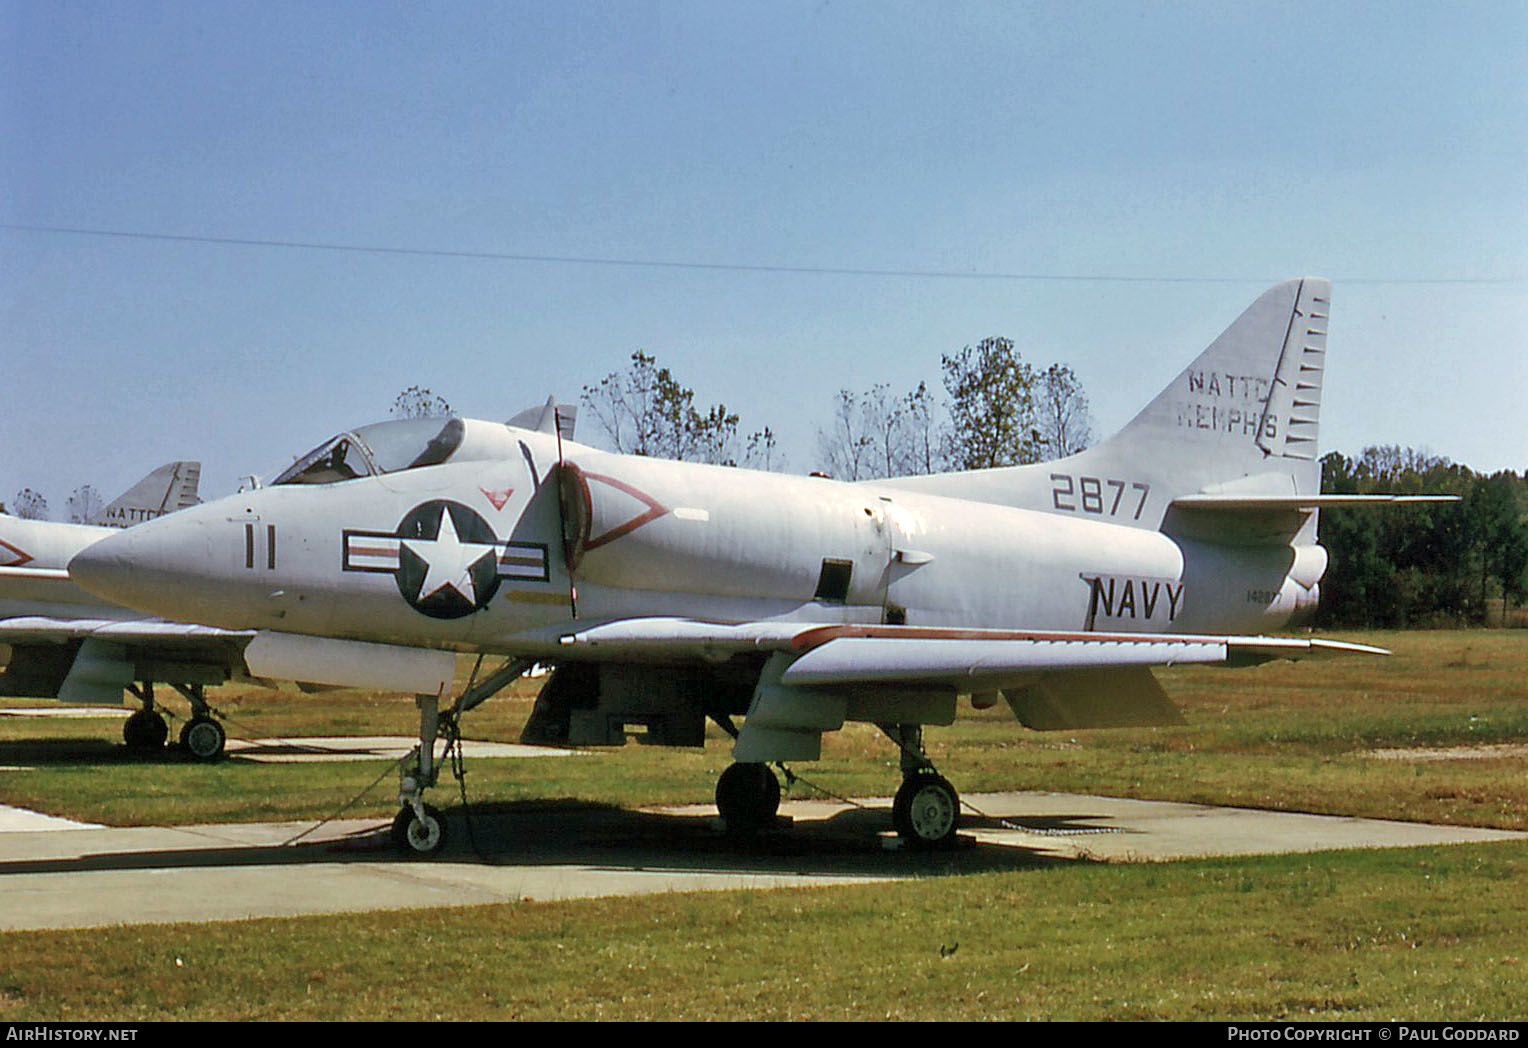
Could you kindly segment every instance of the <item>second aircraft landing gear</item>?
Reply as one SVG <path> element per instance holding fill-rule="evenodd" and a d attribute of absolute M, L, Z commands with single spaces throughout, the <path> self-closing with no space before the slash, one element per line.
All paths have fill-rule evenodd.
<path fill-rule="evenodd" d="M 214 717 L 214 712 L 205 699 L 203 686 L 199 684 L 174 684 L 175 689 L 187 700 L 192 710 L 192 717 L 182 729 L 179 738 L 182 748 L 196 760 L 206 762 L 219 760 L 224 754 L 226 743 L 226 731 Z"/>
<path fill-rule="evenodd" d="M 185 724 L 180 734 L 180 743 L 183 749 L 198 761 L 215 761 L 223 755 L 226 743 L 226 732 L 218 722 L 210 717 L 196 716 Z"/>
<path fill-rule="evenodd" d="M 781 795 L 779 780 L 767 763 L 734 763 L 728 767 L 718 779 L 715 796 L 718 811 L 729 833 L 751 833 L 768 827 L 776 821 Z"/>
<path fill-rule="evenodd" d="M 928 848 L 947 846 L 954 840 L 957 832 L 960 803 L 957 793 L 949 782 L 928 767 L 906 777 L 893 800 L 893 825 L 900 836 L 911 845 Z"/>
<path fill-rule="evenodd" d="M 223 756 L 226 744 L 226 731 L 214 717 L 212 707 L 205 701 L 203 686 L 198 684 L 172 685 L 191 705 L 192 717 L 182 728 L 178 739 L 182 747 L 195 760 L 207 762 L 218 760 Z M 124 725 L 124 741 L 128 749 L 136 753 L 152 753 L 163 749 L 170 731 L 164 717 L 156 708 L 153 682 L 147 681 L 129 687 L 142 704 L 142 708 L 130 715 Z"/>
<path fill-rule="evenodd" d="M 124 742 L 128 749 L 136 753 L 151 753 L 162 748 L 168 736 L 168 726 L 163 716 L 156 710 L 149 706 L 132 713 L 124 724 L 123 732 Z"/>

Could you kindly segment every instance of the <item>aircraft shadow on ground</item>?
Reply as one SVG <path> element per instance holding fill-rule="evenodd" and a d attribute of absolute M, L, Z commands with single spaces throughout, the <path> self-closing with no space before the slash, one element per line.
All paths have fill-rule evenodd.
<path fill-rule="evenodd" d="M 1040 868 L 1063 860 L 1021 843 L 992 843 L 964 837 L 949 850 L 929 851 L 888 848 L 884 843 L 891 813 L 883 808 L 855 808 L 824 819 L 804 819 L 753 835 L 733 836 L 722 831 L 713 815 L 643 811 L 581 801 L 536 800 L 447 809 L 450 839 L 442 854 L 427 860 L 404 855 L 391 843 L 387 820 L 379 820 L 375 829 L 340 838 L 251 846 L 214 844 L 205 848 L 125 850 L 68 857 L 0 860 L 0 876 L 94 871 L 221 868 L 348 863 L 453 863 L 513 867 L 575 865 L 598 870 L 844 876 L 955 875 Z M 1017 824 L 1059 833 L 1069 827 L 1084 828 L 1098 816 L 1081 815 L 1023 819 Z M 968 829 L 988 828 L 984 819 L 974 818 Z"/>
<path fill-rule="evenodd" d="M 42 767 L 62 767 L 78 765 L 206 764 L 173 742 L 152 750 L 135 750 L 118 741 L 102 738 L 62 736 L 0 740 L 0 765 Z M 214 763 L 251 765 L 274 758 L 328 756 L 357 761 L 394 759 L 394 745 L 328 747 L 300 741 L 265 743 L 226 754 Z"/>
<path fill-rule="evenodd" d="M 40 767 L 61 767 L 82 765 L 194 764 L 199 762 L 178 745 L 172 744 L 150 751 L 140 751 L 129 748 L 121 742 L 103 738 L 79 737 L 32 737 L 0 741 L 0 765 Z"/>

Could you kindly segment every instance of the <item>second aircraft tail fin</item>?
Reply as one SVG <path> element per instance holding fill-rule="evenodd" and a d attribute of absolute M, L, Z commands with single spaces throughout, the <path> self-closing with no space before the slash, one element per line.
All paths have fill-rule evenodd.
<path fill-rule="evenodd" d="M 105 507 L 86 523 L 115 527 L 127 527 L 198 503 L 200 463 L 195 461 L 177 461 L 159 467 Z"/>

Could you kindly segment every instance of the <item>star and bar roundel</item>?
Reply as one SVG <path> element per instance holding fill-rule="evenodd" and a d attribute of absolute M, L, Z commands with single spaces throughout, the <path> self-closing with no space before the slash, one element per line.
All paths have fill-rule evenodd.
<path fill-rule="evenodd" d="M 439 619 L 460 618 L 487 607 L 503 579 L 539 582 L 549 581 L 548 554 L 546 545 L 499 540 L 487 520 L 467 506 L 451 500 L 430 500 L 409 511 L 393 533 L 344 529 L 342 570 L 394 575 L 402 598 L 420 613 Z"/>

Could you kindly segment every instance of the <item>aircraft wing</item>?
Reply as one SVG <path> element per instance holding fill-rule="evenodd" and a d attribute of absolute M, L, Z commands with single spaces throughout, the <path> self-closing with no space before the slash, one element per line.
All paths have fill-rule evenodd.
<path fill-rule="evenodd" d="M 593 627 L 561 638 L 564 646 L 628 658 L 696 657 L 717 660 L 748 651 L 775 652 L 780 667 L 774 688 L 762 688 L 748 716 L 776 728 L 804 727 L 813 716 L 781 695 L 818 696 L 828 705 L 841 700 L 836 696 L 853 694 L 854 719 L 877 720 L 878 703 L 893 711 L 912 694 L 970 694 L 985 706 L 1001 695 L 1021 722 L 1035 730 L 1182 724 L 1182 716 L 1150 672 L 1152 667 L 1193 664 L 1243 666 L 1274 660 L 1390 653 L 1367 645 L 1308 638 L 926 628 L 907 626 L 783 623 L 713 624 L 689 620 L 652 618 L 623 621 Z"/>
<path fill-rule="evenodd" d="M 1059 633 L 1004 634 L 998 631 L 913 631 L 922 634 L 902 637 L 882 635 L 876 632 L 837 634 L 830 630 L 800 638 L 813 645 L 781 675 L 785 683 L 818 685 L 881 682 L 935 681 L 992 688 L 1012 679 L 1041 672 L 1202 664 L 1249 665 L 1277 658 L 1292 659 L 1350 653 L 1388 654 L 1381 649 L 1335 642 L 1295 638 L 1137 634 Z"/>
<path fill-rule="evenodd" d="M 166 622 L 161 620 L 71 619 L 40 616 L 20 616 L 0 621 L 0 642 L 14 644 L 29 642 L 55 642 L 92 637 L 124 644 L 147 643 L 162 643 L 168 640 L 180 640 L 188 643 L 213 642 L 238 642 L 239 647 L 255 635 L 254 631 L 234 631 L 190 624 Z"/>
<path fill-rule="evenodd" d="M 0 644 L 11 647 L 10 663 L 0 677 L 5 693 L 87 704 L 118 704 L 124 688 L 138 680 L 162 680 L 180 684 L 221 684 L 233 678 L 298 682 L 302 685 L 410 690 L 419 693 L 441 694 L 454 676 L 455 657 L 450 652 L 250 630 L 232 630 L 152 619 L 79 619 L 26 616 L 0 620 Z"/>
<path fill-rule="evenodd" d="M 125 689 L 139 679 L 169 680 L 182 684 L 215 685 L 244 674 L 242 651 L 254 633 L 155 620 L 21 616 L 0 621 L 0 643 L 11 649 L 4 672 L 0 677 L 0 693 L 91 705 L 118 705 Z"/>

